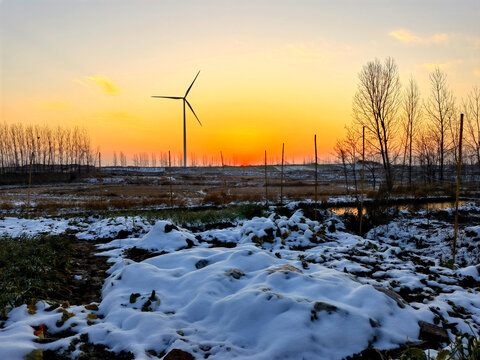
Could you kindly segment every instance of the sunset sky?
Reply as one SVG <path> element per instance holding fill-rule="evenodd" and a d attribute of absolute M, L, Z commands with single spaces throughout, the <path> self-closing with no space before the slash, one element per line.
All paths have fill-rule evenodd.
<path fill-rule="evenodd" d="M 221 150 L 227 159 L 235 158 L 238 164 L 260 162 L 265 149 L 273 156 L 280 156 L 282 141 L 286 144 L 287 159 L 300 161 L 313 155 L 313 133 L 318 135 L 320 156 L 328 159 L 337 138 L 343 136 L 344 127 L 351 119 L 351 105 L 361 67 L 369 60 L 391 56 L 397 61 L 403 83 L 414 74 L 423 96 L 428 95 L 428 74 L 438 64 L 447 74 L 450 85 L 459 101 L 475 85 L 480 85 L 480 0 L 394 0 L 309 1 L 305 0 L 205 1 L 184 1 L 60 0 L 56 1 L 4 0 L 0 4 L 1 58 L 1 121 L 12 123 L 82 126 L 89 130 L 93 143 L 110 159 L 114 150 L 131 154 L 135 152 L 182 152 L 182 101 L 152 99 L 151 95 L 183 96 L 198 70 L 202 70 L 189 95 L 189 100 L 203 124 L 199 126 L 191 113 L 187 113 L 187 155 L 195 153 L 196 157 L 218 157 Z"/>

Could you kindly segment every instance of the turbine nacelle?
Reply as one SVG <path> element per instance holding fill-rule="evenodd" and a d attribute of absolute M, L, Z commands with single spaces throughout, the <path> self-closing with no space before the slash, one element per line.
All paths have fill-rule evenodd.
<path fill-rule="evenodd" d="M 186 98 L 192 87 L 198 76 L 200 72 L 200 70 L 195 77 L 191 84 L 188 88 L 184 96 L 184 97 L 163 96 L 150 96 L 153 98 L 162 98 L 179 100 L 183 100 L 188 106 L 200 125 L 202 126 L 202 124 L 200 121 L 193 108 Z"/>

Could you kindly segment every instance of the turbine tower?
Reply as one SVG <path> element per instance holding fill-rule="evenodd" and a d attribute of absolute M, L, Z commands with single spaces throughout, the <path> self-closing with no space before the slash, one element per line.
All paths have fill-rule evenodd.
<path fill-rule="evenodd" d="M 191 84 L 188 88 L 184 96 L 183 97 L 161 96 L 152 96 L 152 98 L 162 98 L 179 100 L 183 100 L 183 133 L 184 155 L 184 167 L 188 166 L 187 165 L 186 144 L 186 109 L 185 105 L 189 105 L 188 106 L 200 125 L 202 125 L 200 121 L 194 111 L 192 107 L 186 98 L 200 72 L 200 70 L 195 77 Z"/>

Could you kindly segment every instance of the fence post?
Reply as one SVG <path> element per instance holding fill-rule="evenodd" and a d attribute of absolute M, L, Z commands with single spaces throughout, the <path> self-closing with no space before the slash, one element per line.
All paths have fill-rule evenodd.
<path fill-rule="evenodd" d="M 459 198 L 461 178 L 462 151 L 463 124 L 464 114 L 460 114 L 460 123 L 459 146 L 459 153 L 457 169 L 457 184 L 456 193 L 455 214 L 454 237 L 453 241 L 452 260 L 453 260 L 452 267 L 455 263 L 456 251 L 456 247 L 458 231 L 458 216 Z"/>
<path fill-rule="evenodd" d="M 224 162 L 223 155 L 222 151 L 220 151 L 221 156 L 222 170 L 223 177 L 224 189 L 226 193 L 227 188 L 225 172 L 225 166 Z"/>
<path fill-rule="evenodd" d="M 169 181 L 170 199 L 170 207 L 173 208 L 173 200 L 172 183 L 172 179 L 171 162 L 171 158 L 170 149 L 168 152 L 168 157 L 169 175 Z"/>
<path fill-rule="evenodd" d="M 100 186 L 100 202 L 103 203 L 103 180 L 101 172 L 101 152 L 98 153 L 99 161 L 99 168 Z"/>
<path fill-rule="evenodd" d="M 360 212 L 359 217 L 360 215 L 359 226 L 359 235 L 362 236 L 362 232 L 363 214 L 364 191 L 364 178 L 365 158 L 365 126 L 363 126 L 362 131 L 362 169 L 361 190 L 361 197 Z"/>
<path fill-rule="evenodd" d="M 315 206 L 314 210 L 315 210 L 314 214 L 314 218 L 315 222 L 317 220 L 318 202 L 318 170 L 318 163 L 317 158 L 318 160 L 317 153 L 317 138 L 315 133 L 314 137 L 315 153 L 315 181 L 314 196 Z"/>
<path fill-rule="evenodd" d="M 34 154 L 34 152 L 32 151 L 30 160 L 29 173 L 28 189 L 27 194 L 27 209 L 31 208 L 30 207 L 30 203 L 31 187 L 32 169 Z"/>
<path fill-rule="evenodd" d="M 265 206 L 268 206 L 268 189 L 267 172 L 267 152 L 265 149 Z"/>
<path fill-rule="evenodd" d="M 284 143 L 282 143 L 282 155 L 281 172 L 281 181 L 280 188 L 281 186 L 280 193 L 280 204 L 283 205 L 283 188 L 284 170 Z"/>

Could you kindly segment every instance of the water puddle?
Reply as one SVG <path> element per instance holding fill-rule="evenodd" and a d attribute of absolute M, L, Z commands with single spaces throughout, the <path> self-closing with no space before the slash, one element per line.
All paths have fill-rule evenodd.
<path fill-rule="evenodd" d="M 437 202 L 418 204 L 396 205 L 392 206 L 392 208 L 397 208 L 400 210 L 407 210 L 412 212 L 422 210 L 443 210 L 455 207 L 455 202 L 448 201 L 446 202 Z M 348 207 L 343 207 L 331 207 L 327 209 L 339 215 L 342 215 L 346 213 L 350 213 L 354 215 L 358 215 L 358 209 L 355 207 L 346 206 Z M 468 203 L 465 201 L 459 201 L 459 206 L 463 206 Z M 363 209 L 363 214 L 366 214 L 366 208 Z"/>

